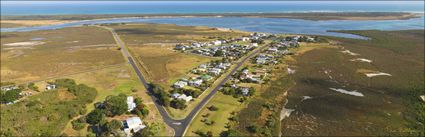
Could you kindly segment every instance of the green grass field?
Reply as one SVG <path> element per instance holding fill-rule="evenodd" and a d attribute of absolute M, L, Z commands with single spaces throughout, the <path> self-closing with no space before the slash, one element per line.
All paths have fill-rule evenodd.
<path fill-rule="evenodd" d="M 218 136 L 221 132 L 226 130 L 226 128 L 225 128 L 229 122 L 228 118 L 232 117 L 231 113 L 233 112 L 237 112 L 241 109 L 247 106 L 245 104 L 238 102 L 238 99 L 234 98 L 231 96 L 225 95 L 220 92 L 213 97 L 210 101 L 198 114 L 196 118 L 195 117 L 186 132 L 185 136 L 197 136 L 194 132 L 199 130 L 203 132 L 211 131 L 214 135 Z M 210 106 L 213 105 L 217 107 L 219 109 L 216 111 L 211 111 L 206 108 Z M 203 122 L 200 121 L 204 119 L 207 119 L 207 123 L 208 122 L 214 121 L 215 123 L 211 125 L 208 125 Z M 207 116 L 205 115 L 209 115 L 208 117 L 204 117 L 202 116 Z"/>

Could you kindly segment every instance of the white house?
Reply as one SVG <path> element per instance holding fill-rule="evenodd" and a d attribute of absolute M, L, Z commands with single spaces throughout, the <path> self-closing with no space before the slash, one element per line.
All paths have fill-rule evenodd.
<path fill-rule="evenodd" d="M 174 88 L 182 88 L 188 85 L 189 84 L 185 81 L 176 81 L 178 82 L 174 83 L 173 87 L 174 85 Z"/>
<path fill-rule="evenodd" d="M 199 69 L 200 68 L 206 69 L 207 67 L 207 65 L 206 64 L 203 64 L 199 65 Z"/>
<path fill-rule="evenodd" d="M 245 41 L 249 41 L 250 40 L 249 37 L 242 37 L 238 40 Z"/>
<path fill-rule="evenodd" d="M 51 90 L 56 89 L 56 85 L 54 84 L 49 84 L 47 85 L 46 86 L 46 90 Z"/>
<path fill-rule="evenodd" d="M 241 91 L 244 96 L 248 96 L 249 92 L 249 88 L 245 87 L 241 88 Z"/>
<path fill-rule="evenodd" d="M 197 47 L 198 48 L 202 46 L 200 43 L 192 43 L 193 48 L 194 47 Z"/>
<path fill-rule="evenodd" d="M 186 96 L 185 94 L 181 94 L 177 99 L 181 99 L 186 101 L 187 102 L 191 101 L 193 98 L 192 96 Z"/>
<path fill-rule="evenodd" d="M 189 80 L 189 85 L 192 86 L 197 87 L 201 86 L 201 85 L 203 81 L 202 79 L 195 79 L 190 81 Z"/>
<path fill-rule="evenodd" d="M 209 73 L 216 76 L 220 74 L 221 73 L 221 69 L 217 68 L 210 68 L 209 71 Z"/>
<path fill-rule="evenodd" d="M 265 64 L 267 60 L 266 58 L 257 58 L 256 60 L 256 64 Z"/>
<path fill-rule="evenodd" d="M 182 45 L 176 45 L 175 48 L 177 50 L 185 50 L 186 48 L 186 46 Z"/>
<path fill-rule="evenodd" d="M 133 110 L 136 106 L 136 104 L 134 102 L 134 98 L 132 96 L 128 96 L 127 99 L 128 110 L 129 112 Z"/>
<path fill-rule="evenodd" d="M 277 52 L 279 50 L 275 47 L 271 47 L 273 48 L 269 48 L 268 51 L 273 52 Z"/>
<path fill-rule="evenodd" d="M 138 117 L 131 117 L 129 118 L 124 121 L 123 122 L 124 132 L 126 133 L 127 137 L 131 136 L 133 130 L 134 133 L 139 131 L 140 130 L 144 129 L 146 127 L 143 123 L 141 119 Z"/>
<path fill-rule="evenodd" d="M 258 47 L 258 43 L 251 43 L 250 45 L 254 47 Z"/>
<path fill-rule="evenodd" d="M 170 95 L 172 98 L 176 99 L 180 96 L 182 95 L 178 93 L 174 93 Z"/>
<path fill-rule="evenodd" d="M 216 41 L 212 41 L 211 44 L 216 45 L 221 45 L 222 43 L 222 41 L 218 40 L 214 40 Z"/>
<path fill-rule="evenodd" d="M 9 85 L 11 86 L 7 86 L 1 87 L 1 90 L 5 91 L 14 90 L 12 89 L 17 89 L 19 88 L 13 85 Z"/>

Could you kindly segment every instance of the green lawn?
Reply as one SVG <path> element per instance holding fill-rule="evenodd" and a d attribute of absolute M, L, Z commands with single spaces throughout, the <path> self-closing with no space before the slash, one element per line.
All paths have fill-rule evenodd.
<path fill-rule="evenodd" d="M 231 113 L 233 112 L 237 112 L 243 108 L 246 107 L 246 104 L 240 103 L 237 98 L 233 98 L 232 96 L 221 94 L 223 93 L 219 92 L 211 99 L 209 103 L 204 107 L 203 108 L 193 120 L 186 132 L 185 136 L 197 136 L 194 132 L 199 130 L 204 132 L 211 131 L 213 134 L 218 136 L 221 132 L 226 130 L 225 126 L 226 126 L 229 121 L 228 118 L 232 116 Z M 211 111 L 206 108 L 210 106 L 213 105 L 217 107 L 219 109 L 216 111 Z M 200 121 L 203 119 L 207 119 L 207 122 L 215 121 L 215 124 L 211 125 L 208 125 L 203 122 Z M 206 114 L 210 116 L 206 117 L 201 116 Z"/>

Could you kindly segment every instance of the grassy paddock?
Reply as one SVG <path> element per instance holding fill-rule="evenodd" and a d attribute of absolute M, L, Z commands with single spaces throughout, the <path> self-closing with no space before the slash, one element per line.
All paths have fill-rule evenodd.
<path fill-rule="evenodd" d="M 96 27 L 73 27 L 54 30 L 12 33 L 1 33 L 1 77 L 2 81 L 12 81 L 18 83 L 38 80 L 50 77 L 60 76 L 77 72 L 103 67 L 103 66 L 119 64 L 124 62 L 120 52 L 118 51 L 110 32 Z M 17 42 L 27 42 L 22 45 Z"/>

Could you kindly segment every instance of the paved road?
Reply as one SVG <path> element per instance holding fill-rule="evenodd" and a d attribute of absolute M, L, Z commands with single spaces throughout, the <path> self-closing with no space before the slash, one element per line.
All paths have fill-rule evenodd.
<path fill-rule="evenodd" d="M 184 135 L 186 129 L 190 124 L 192 120 L 197 114 L 208 102 L 218 91 L 231 77 L 231 74 L 235 73 L 240 66 L 246 61 L 267 46 L 264 46 L 258 49 L 257 49 L 244 58 L 239 62 L 237 64 L 225 78 L 196 106 L 189 114 L 186 118 L 180 120 L 176 120 L 170 117 L 166 111 L 164 107 L 159 104 L 154 96 L 150 96 L 155 103 L 154 103 L 163 119 L 166 124 L 172 128 L 173 128 L 175 134 L 173 135 L 179 137 Z M 149 84 L 143 76 L 130 53 L 129 53 L 127 48 L 119 37 L 113 29 L 105 27 L 102 28 L 104 28 L 110 30 L 116 42 L 121 48 L 123 55 L 128 61 L 131 65 L 135 71 L 140 80 L 146 89 L 149 93 L 153 93 Z"/>

